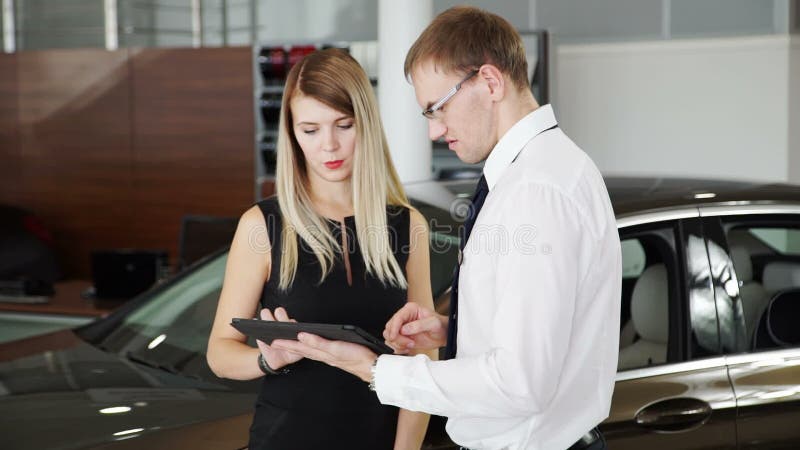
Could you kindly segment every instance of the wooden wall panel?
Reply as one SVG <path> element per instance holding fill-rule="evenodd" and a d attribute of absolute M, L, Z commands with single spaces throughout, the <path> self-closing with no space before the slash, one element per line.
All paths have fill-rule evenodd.
<path fill-rule="evenodd" d="M 135 54 L 132 59 L 134 103 L 134 166 L 135 206 L 141 218 L 134 221 L 134 233 L 139 239 L 138 246 L 150 245 L 168 249 L 173 260 L 176 256 L 181 217 L 186 214 L 203 214 L 217 216 L 238 216 L 252 203 L 254 196 L 254 135 L 252 61 L 252 49 L 248 48 L 182 49 L 152 49 Z"/>
<path fill-rule="evenodd" d="M 22 52 L 18 54 L 19 86 L 19 134 L 23 167 L 20 198 L 23 206 L 39 214 L 54 233 L 59 260 L 65 273 L 89 276 L 89 254 L 92 249 L 111 248 L 130 246 L 130 230 L 132 191 L 131 174 L 130 85 L 126 50 L 111 52 L 97 49 Z"/>
<path fill-rule="evenodd" d="M 89 278 L 89 255 L 91 250 L 113 248 L 167 248 L 174 263 L 176 258 L 180 220 L 184 214 L 237 216 L 252 203 L 254 195 L 254 129 L 251 48 L 207 49 L 152 49 L 109 51 L 95 49 L 34 51 L 0 56 L 0 202 L 23 206 L 39 214 L 55 235 L 58 255 L 67 278 Z"/>
<path fill-rule="evenodd" d="M 13 54 L 0 54 L 0 203 L 16 205 L 19 201 L 19 190 L 21 166 L 19 139 L 18 88 L 17 55 Z"/>

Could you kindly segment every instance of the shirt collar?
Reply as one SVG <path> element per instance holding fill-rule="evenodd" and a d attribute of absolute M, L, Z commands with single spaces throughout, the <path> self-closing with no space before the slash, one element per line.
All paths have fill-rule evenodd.
<path fill-rule="evenodd" d="M 490 153 L 485 163 L 483 171 L 489 190 L 493 188 L 505 170 L 515 159 L 529 141 L 542 132 L 557 125 L 551 105 L 547 104 L 539 107 L 521 119 L 510 128 L 501 138 Z"/>

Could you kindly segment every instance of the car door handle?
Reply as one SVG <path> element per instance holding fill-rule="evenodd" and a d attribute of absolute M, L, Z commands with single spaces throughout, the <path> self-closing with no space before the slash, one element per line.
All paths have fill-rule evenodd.
<path fill-rule="evenodd" d="M 712 408 L 707 402 L 692 398 L 673 398 L 654 403 L 639 411 L 635 417 L 636 423 L 641 426 L 655 431 L 670 432 L 684 431 L 698 427 L 707 421 L 712 412 Z"/>

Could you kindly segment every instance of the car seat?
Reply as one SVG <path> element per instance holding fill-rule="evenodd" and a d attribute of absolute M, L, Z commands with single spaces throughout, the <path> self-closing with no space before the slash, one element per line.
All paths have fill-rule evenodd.
<path fill-rule="evenodd" d="M 769 300 L 769 296 L 766 291 L 763 285 L 753 280 L 753 269 L 751 255 L 745 246 L 732 246 L 730 250 L 731 257 L 740 285 L 739 290 L 747 332 L 751 340 L 759 319 Z"/>
<path fill-rule="evenodd" d="M 666 362 L 669 329 L 668 324 L 668 313 L 669 297 L 667 272 L 664 264 L 655 264 L 646 268 L 637 281 L 634 287 L 631 300 L 631 319 L 636 332 L 641 338 L 635 342 L 619 351 L 618 370 L 640 367 Z"/>

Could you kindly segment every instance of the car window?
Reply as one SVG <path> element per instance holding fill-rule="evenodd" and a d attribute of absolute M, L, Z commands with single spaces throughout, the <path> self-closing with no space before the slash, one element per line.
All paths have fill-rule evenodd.
<path fill-rule="evenodd" d="M 207 343 L 221 289 L 228 253 L 224 253 L 177 280 L 156 294 L 140 307 L 128 314 L 120 324 L 100 345 L 117 353 L 174 370 L 201 376 L 209 376 L 205 358 Z"/>
<path fill-rule="evenodd" d="M 646 262 L 646 255 L 643 247 L 641 243 L 638 239 L 629 239 L 621 242 L 621 248 L 623 265 L 622 268 L 622 277 L 625 279 L 638 278 L 644 270 Z"/>
<path fill-rule="evenodd" d="M 780 227 L 774 228 L 752 227 L 754 228 L 739 228 L 744 232 L 751 234 L 754 238 L 759 240 L 765 245 L 770 247 L 774 253 L 800 255 L 800 230 Z"/>
<path fill-rule="evenodd" d="M 774 348 L 777 344 L 767 339 L 758 339 L 759 329 L 764 330 L 767 322 L 767 310 L 771 302 L 779 295 L 800 289 L 800 222 L 784 216 L 770 218 L 763 216 L 753 220 L 729 219 L 724 226 L 730 257 L 734 265 L 747 337 L 747 346 L 743 350 Z"/>
<path fill-rule="evenodd" d="M 717 315 L 707 254 L 699 220 L 690 219 L 682 221 L 648 225 L 620 230 L 622 253 L 623 276 L 622 281 L 620 348 L 618 370 L 628 370 L 705 357 L 718 354 L 720 349 Z"/>
<path fill-rule="evenodd" d="M 673 258 L 669 257 L 670 246 L 659 233 L 648 232 L 621 239 L 623 274 L 622 285 L 620 347 L 618 370 L 626 370 L 662 364 L 668 361 L 669 325 L 669 299 L 670 291 L 676 291 L 669 286 L 675 283 L 674 276 Z"/>

